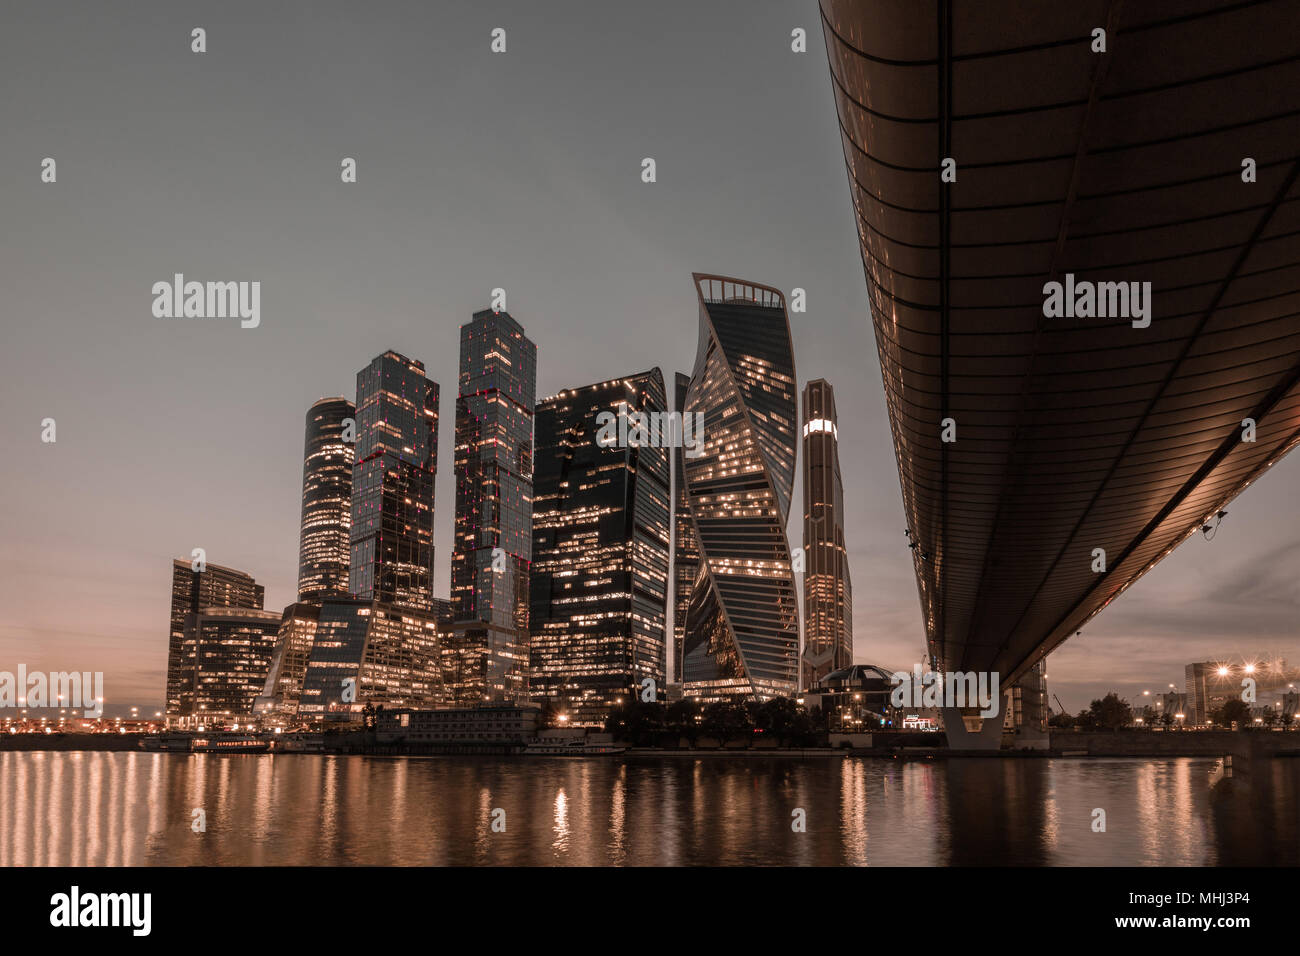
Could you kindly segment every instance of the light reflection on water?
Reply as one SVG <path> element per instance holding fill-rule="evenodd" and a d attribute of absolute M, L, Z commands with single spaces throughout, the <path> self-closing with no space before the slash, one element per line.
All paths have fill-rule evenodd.
<path fill-rule="evenodd" d="M 1300 760 L 1278 759 L 1260 766 L 1251 788 L 1211 793 L 1208 759 L 961 759 L 927 762 L 848 758 L 793 760 L 762 758 L 499 759 L 471 758 L 392 759 L 309 755 L 188 755 L 117 752 L 0 752 L 0 866 L 25 865 L 921 865 L 1295 865 L 1300 862 Z M 807 831 L 792 832 L 792 810 L 806 810 Z M 195 807 L 206 813 L 206 833 L 191 830 Z M 1091 829 L 1096 808 L 1106 810 L 1106 832 Z M 492 832 L 496 809 L 505 810 L 506 832 Z"/>

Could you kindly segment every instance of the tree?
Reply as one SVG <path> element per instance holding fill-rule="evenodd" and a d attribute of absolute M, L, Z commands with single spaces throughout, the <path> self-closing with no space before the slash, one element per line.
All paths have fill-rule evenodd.
<path fill-rule="evenodd" d="M 1175 720 L 1174 714 L 1166 712 L 1160 718 L 1161 722 L 1167 731 L 1171 727 Z"/>
<path fill-rule="evenodd" d="M 1249 706 L 1243 701 L 1239 699 L 1233 699 L 1228 701 L 1218 710 L 1211 715 L 1214 722 L 1220 724 L 1226 728 L 1230 728 L 1233 723 L 1237 723 L 1239 729 L 1244 729 L 1249 726 L 1250 720 Z"/>
<path fill-rule="evenodd" d="M 1108 729 L 1114 731 L 1131 724 L 1133 720 L 1132 710 L 1129 704 L 1120 698 L 1115 692 L 1111 692 L 1101 699 L 1091 701 L 1090 710 L 1095 726 L 1101 729 Z"/>
<path fill-rule="evenodd" d="M 1059 729 L 1069 729 L 1075 727 L 1076 719 L 1067 713 L 1053 713 L 1048 722 L 1048 726 Z"/>

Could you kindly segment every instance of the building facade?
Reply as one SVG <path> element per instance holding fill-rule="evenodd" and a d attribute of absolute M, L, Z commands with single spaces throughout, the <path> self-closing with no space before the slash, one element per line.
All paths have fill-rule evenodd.
<path fill-rule="evenodd" d="M 298 711 L 304 681 L 314 642 L 320 615 L 320 603 L 298 602 L 284 609 L 266 682 L 255 703 L 255 713 L 260 714 L 294 714 Z"/>
<path fill-rule="evenodd" d="M 851 581 L 845 539 L 843 485 L 838 454 L 838 421 L 833 387 L 823 379 L 809 381 L 803 391 L 802 441 L 803 445 L 804 546 L 806 566 L 804 574 L 804 646 L 801 687 L 810 687 L 825 674 L 851 666 L 853 656 Z"/>
<path fill-rule="evenodd" d="M 265 686 L 281 621 L 281 614 L 254 608 L 207 607 L 192 617 L 189 628 L 195 651 L 192 686 L 185 698 L 187 706 L 182 716 L 200 724 L 223 725 L 231 719 L 254 714 L 254 701 Z"/>
<path fill-rule="evenodd" d="M 635 429 L 652 421 L 667 422 L 663 374 L 657 369 L 558 393 L 537 405 L 532 556 L 530 575 L 530 699 L 549 702 L 574 725 L 603 725 L 612 706 L 653 682 L 656 699 L 666 682 L 666 618 L 669 553 L 669 449 L 660 430 L 658 442 Z"/>
<path fill-rule="evenodd" d="M 189 625 L 202 608 L 229 607 L 248 609 L 262 609 L 264 600 L 264 587 L 244 572 L 198 560 L 192 562 L 175 558 L 172 567 L 172 587 L 165 712 L 168 718 L 189 714 L 193 709 L 195 647 L 193 632 Z"/>
<path fill-rule="evenodd" d="M 453 622 L 442 627 L 441 658 L 445 695 L 448 703 L 469 706 L 490 702 L 502 703 L 520 701 L 528 696 L 529 654 L 527 635 L 513 626 L 473 620 Z"/>
<path fill-rule="evenodd" d="M 350 558 L 351 503 L 354 460 L 355 406 L 345 398 L 322 398 L 313 404 L 306 414 L 306 424 L 301 508 L 298 595 L 300 601 L 347 595 Z"/>
<path fill-rule="evenodd" d="M 673 632 L 672 653 L 673 657 L 672 680 L 676 683 L 681 683 L 683 672 L 683 646 L 686 620 L 692 588 L 699 570 L 699 553 L 687 498 L 683 463 L 685 456 L 682 448 L 673 448 L 671 452 L 673 463 L 674 484 L 673 577 Z M 675 411 L 684 415 L 691 376 L 678 372 L 675 377 Z"/>
<path fill-rule="evenodd" d="M 437 453 L 439 385 L 425 377 L 423 364 L 390 350 L 377 357 L 357 374 L 356 440 L 352 487 L 349 589 L 351 597 L 424 610 L 432 607 L 434 498 Z"/>
<path fill-rule="evenodd" d="M 523 745 L 533 740 L 538 735 L 540 708 L 526 705 L 507 705 L 433 710 L 388 709 L 376 719 L 376 737 L 382 743 L 398 743 L 436 747 L 453 747 L 491 745 Z"/>
<path fill-rule="evenodd" d="M 786 532 L 797 452 L 798 400 L 792 342 L 784 297 L 779 290 L 729 278 L 696 274 L 695 278 L 699 307 L 699 347 L 686 402 L 686 413 L 703 413 L 703 454 L 683 460 L 688 505 L 697 536 L 701 569 L 690 598 L 685 627 L 683 662 L 684 694 L 706 699 L 791 697 L 797 689 L 799 641 L 798 606 Z"/>
<path fill-rule="evenodd" d="M 457 620 L 486 622 L 514 628 L 527 635 L 528 571 L 530 557 L 533 462 L 533 414 L 536 395 L 536 347 L 509 313 L 485 310 L 461 327 L 455 449 L 456 514 L 451 596 Z"/>
<path fill-rule="evenodd" d="M 350 599 L 327 599 L 322 604 L 309 662 L 305 672 L 298 710 L 299 715 L 345 717 L 360 713 L 367 704 L 389 707 L 431 707 L 445 702 L 439 654 L 438 621 L 432 612 L 374 601 Z"/>

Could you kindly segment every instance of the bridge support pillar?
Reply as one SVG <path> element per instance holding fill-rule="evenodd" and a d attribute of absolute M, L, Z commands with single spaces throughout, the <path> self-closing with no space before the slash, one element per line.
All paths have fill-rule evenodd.
<path fill-rule="evenodd" d="M 950 751 L 1000 750 L 1006 712 L 1003 708 L 1008 704 L 1005 693 L 1000 700 L 1001 705 L 996 716 L 984 718 L 980 717 L 977 709 L 952 707 L 939 707 Z M 968 726 L 968 719 L 975 727 Z"/>

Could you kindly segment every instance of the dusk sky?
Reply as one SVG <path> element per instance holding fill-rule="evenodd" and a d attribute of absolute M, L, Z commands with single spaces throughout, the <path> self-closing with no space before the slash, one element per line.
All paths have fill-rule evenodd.
<path fill-rule="evenodd" d="M 691 271 L 715 272 L 807 293 L 808 312 L 790 315 L 799 383 L 825 377 L 836 389 L 858 660 L 903 669 L 920 659 L 924 637 L 817 3 L 712 2 L 702 3 L 135 3 L 125 12 L 95 3 L 10 2 L 0 40 L 0 290 L 4 294 L 0 392 L 4 503 L 0 513 L 0 670 L 104 670 L 108 704 L 159 708 L 165 684 L 171 560 L 202 546 L 210 561 L 254 574 L 274 611 L 295 598 L 305 409 L 320 396 L 354 396 L 356 371 L 387 348 L 421 360 L 442 391 L 436 507 L 436 594 L 447 596 L 454 510 L 452 464 L 458 330 L 498 287 L 538 350 L 538 396 L 659 365 L 666 380 L 694 366 L 698 316 Z M 1127 695 L 1181 685 L 1186 662 L 1274 652 L 1300 663 L 1300 462 L 1286 459 L 1235 501 L 1213 542 L 1195 535 L 1048 660 L 1049 688 L 1073 712 L 1110 689 Z M 177 273 L 198 281 L 261 281 L 261 327 L 241 330 L 238 319 L 155 319 L 150 288 Z M 808 30 L 808 53 L 790 52 L 793 28 Z M 342 158 L 357 159 L 357 183 L 340 182 Z M 191 53 L 192 28 L 207 29 L 207 53 Z M 506 30 L 507 52 L 490 53 L 491 30 Z M 641 182 L 642 158 L 655 158 L 658 182 Z M 57 160 L 57 183 L 41 182 L 43 158 Z M 41 421 L 57 420 L 57 443 L 41 442 Z M 790 523 L 792 545 L 802 538 L 801 513 Z"/>

